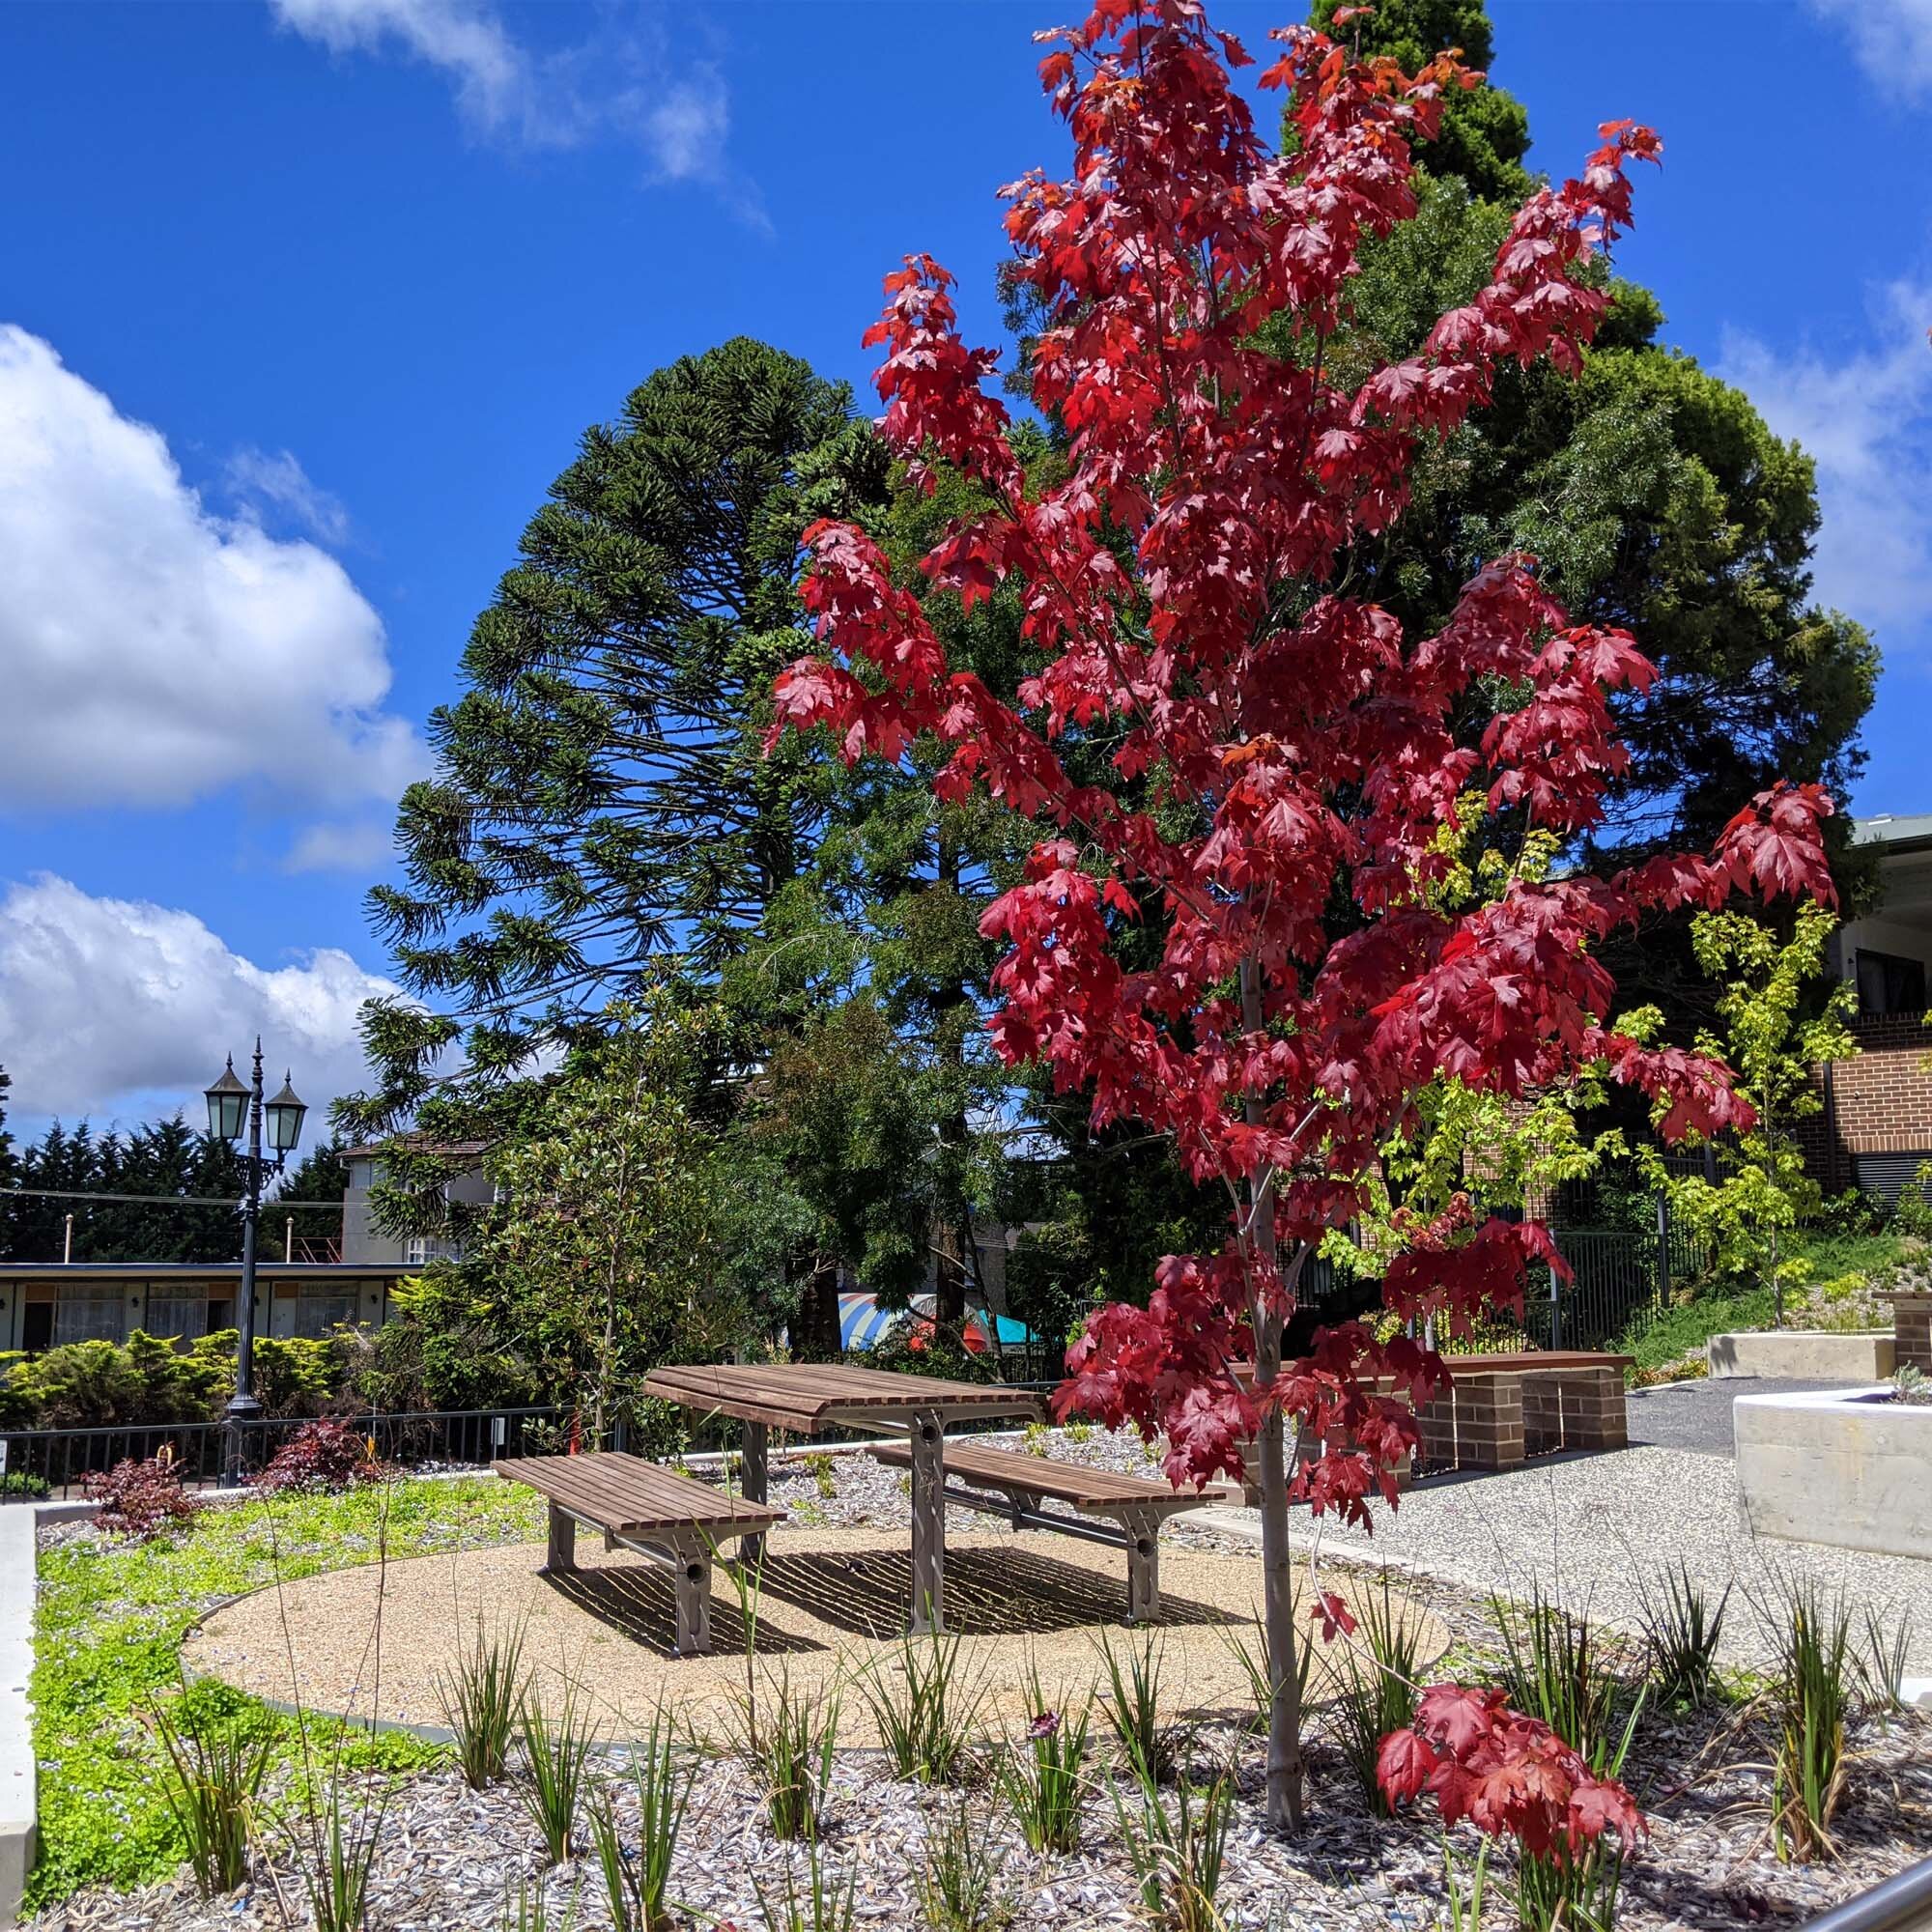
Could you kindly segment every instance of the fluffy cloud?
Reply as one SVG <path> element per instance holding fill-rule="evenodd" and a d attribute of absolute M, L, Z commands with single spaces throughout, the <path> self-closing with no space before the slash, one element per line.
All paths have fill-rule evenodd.
<path fill-rule="evenodd" d="M 1925 333 L 1932 323 L 1932 287 L 1895 284 L 1875 303 L 1873 340 L 1847 353 L 1830 354 L 1809 345 L 1785 355 L 1746 333 L 1726 332 L 1719 373 L 1745 389 L 1776 434 L 1798 440 L 1816 462 L 1823 522 L 1814 571 L 1816 597 L 1881 630 L 1881 643 L 1932 645 L 1924 587 L 1932 579 L 1932 350 Z"/>
<path fill-rule="evenodd" d="M 318 1127 L 326 1122 L 327 1101 L 362 1084 L 357 1020 L 363 1001 L 397 989 L 337 949 L 319 949 L 270 968 L 236 953 L 196 916 L 150 903 L 91 896 L 64 878 L 43 874 L 9 887 L 0 901 L 0 1037 L 13 1085 L 9 1110 L 18 1122 L 43 1117 L 139 1120 L 184 1108 L 192 1121 L 200 1119 L 200 1094 L 232 1051 L 238 1062 L 259 1033 L 277 1079 L 286 1065 Z"/>
<path fill-rule="evenodd" d="M 1871 81 L 1886 95 L 1909 100 L 1932 95 L 1932 0 L 1812 0 L 1814 12 L 1844 26 L 1854 54 Z"/>
<path fill-rule="evenodd" d="M 272 538 L 254 517 L 217 518 L 185 483 L 160 433 L 119 413 L 110 399 L 66 367 L 50 345 L 16 327 L 0 327 L 0 661 L 6 668 L 6 703 L 0 707 L 0 807 L 178 806 L 239 781 L 271 780 L 280 798 L 334 804 L 395 796 L 425 766 L 424 749 L 411 725 L 382 709 L 391 679 L 383 623 L 336 560 L 311 543 Z"/>
<path fill-rule="evenodd" d="M 483 135 L 538 148 L 572 148 L 609 139 L 640 148 L 656 181 L 705 183 L 726 190 L 738 212 L 755 223 L 763 220 L 754 196 L 730 180 L 724 157 L 729 120 L 727 92 L 718 71 L 703 64 L 672 76 L 661 47 L 647 43 L 634 23 L 617 30 L 607 17 L 594 40 L 543 55 L 514 39 L 491 0 L 269 0 L 280 24 L 336 53 L 399 51 L 440 70 L 452 81 L 464 119 Z"/>

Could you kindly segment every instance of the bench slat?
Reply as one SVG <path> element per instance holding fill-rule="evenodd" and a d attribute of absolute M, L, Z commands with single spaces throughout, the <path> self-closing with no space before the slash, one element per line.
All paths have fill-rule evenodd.
<path fill-rule="evenodd" d="M 498 1477 L 526 1485 L 600 1528 L 624 1537 L 686 1528 L 718 1529 L 731 1534 L 759 1532 L 784 1520 L 784 1511 L 724 1493 L 696 1480 L 625 1453 L 605 1451 L 573 1456 L 500 1459 L 491 1464 Z"/>
<path fill-rule="evenodd" d="M 1051 1460 L 1024 1452 L 980 1446 L 967 1441 L 948 1439 L 943 1452 L 946 1475 L 1065 1502 L 1076 1508 L 1102 1511 L 1130 1507 L 1178 1511 L 1205 1505 L 1219 1499 L 1210 1494 L 1176 1490 L 1164 1481 Z M 884 1463 L 902 1466 L 911 1463 L 910 1446 L 895 1443 L 871 1446 L 869 1453 Z"/>

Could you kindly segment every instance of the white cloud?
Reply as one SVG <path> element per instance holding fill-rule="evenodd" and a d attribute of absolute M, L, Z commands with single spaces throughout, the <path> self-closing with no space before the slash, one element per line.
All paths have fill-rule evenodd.
<path fill-rule="evenodd" d="M 1822 521 L 1813 576 L 1817 599 L 1879 629 L 1881 644 L 1915 640 L 1932 646 L 1927 586 L 1932 584 L 1932 287 L 1900 283 L 1885 289 L 1875 306 L 1873 340 L 1846 354 L 1807 346 L 1782 354 L 1748 333 L 1726 331 L 1719 374 L 1745 389 L 1776 435 L 1797 440 L 1816 462 Z"/>
<path fill-rule="evenodd" d="M 231 457 L 224 471 L 229 491 L 249 508 L 276 510 L 322 544 L 338 548 L 350 535 L 350 520 L 345 506 L 336 497 L 313 483 L 297 458 L 288 450 L 272 453 L 247 446 Z"/>
<path fill-rule="evenodd" d="M 514 38 L 491 0 L 268 0 L 280 24 L 338 54 L 397 49 L 449 75 L 464 118 L 481 134 L 536 148 L 568 149 L 610 139 L 640 148 L 657 182 L 701 182 L 725 190 L 737 213 L 757 226 L 765 223 L 755 193 L 733 181 L 724 156 L 729 122 L 727 90 L 716 70 L 703 64 L 674 74 L 663 50 L 632 26 L 614 31 L 607 20 L 593 39 L 558 51 L 542 54 Z"/>
<path fill-rule="evenodd" d="M 272 538 L 254 517 L 218 518 L 185 483 L 161 433 L 120 414 L 109 398 L 64 366 L 51 345 L 16 327 L 0 326 L 0 657 L 7 677 L 0 714 L 0 807 L 177 806 L 241 781 L 268 781 L 281 800 L 393 800 L 427 762 L 412 725 L 383 709 L 392 677 L 382 621 L 336 560 L 309 542 Z"/>
<path fill-rule="evenodd" d="M 0 1037 L 13 1085 L 9 1109 L 17 1122 L 45 1117 L 139 1120 L 184 1108 L 192 1122 L 202 1119 L 200 1094 L 232 1051 L 246 1076 L 242 1055 L 260 1034 L 276 1080 L 289 1067 L 317 1130 L 326 1131 L 327 1102 L 363 1084 L 357 1020 L 364 1000 L 397 990 L 337 949 L 317 949 L 269 968 L 236 953 L 194 914 L 145 902 L 91 896 L 64 878 L 42 873 L 0 896 Z"/>
<path fill-rule="evenodd" d="M 1811 0 L 1813 10 L 1828 19 L 1844 23 L 1855 58 L 1881 93 L 1908 100 L 1932 94 L 1932 0 Z"/>
<path fill-rule="evenodd" d="M 382 868 L 393 855 L 393 830 L 389 823 L 369 821 L 346 823 L 317 823 L 304 829 L 281 864 L 284 870 L 293 873 L 335 871 L 367 874 Z"/>

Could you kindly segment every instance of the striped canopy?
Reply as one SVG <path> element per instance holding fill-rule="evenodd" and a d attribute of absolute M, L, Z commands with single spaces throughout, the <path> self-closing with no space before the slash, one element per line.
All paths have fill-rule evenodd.
<path fill-rule="evenodd" d="M 840 1342 L 842 1350 L 869 1350 L 880 1343 L 896 1321 L 913 1320 L 917 1330 L 928 1330 L 935 1299 L 930 1293 L 912 1296 L 910 1317 L 906 1311 L 881 1309 L 870 1293 L 853 1293 L 839 1294 Z M 983 1311 L 973 1311 L 964 1322 L 961 1339 L 968 1353 L 979 1354 L 992 1347 L 995 1325 L 1000 1345 L 1016 1348 L 1034 1338 L 1024 1323 L 1008 1317 L 990 1317 Z"/>

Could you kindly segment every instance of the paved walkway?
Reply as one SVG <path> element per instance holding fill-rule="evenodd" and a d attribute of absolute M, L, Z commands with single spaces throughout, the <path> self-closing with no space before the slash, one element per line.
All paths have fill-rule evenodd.
<path fill-rule="evenodd" d="M 1731 1461 L 1711 1451 L 1644 1445 L 1607 1454 L 1546 1456 L 1514 1472 L 1428 1478 L 1405 1496 L 1396 1512 L 1375 1503 L 1373 1536 L 1322 1520 L 1319 1548 L 1339 1557 L 1390 1563 L 1473 1591 L 1525 1597 L 1532 1584 L 1625 1628 L 1637 1629 L 1641 1585 L 1683 1561 L 1713 1602 L 1734 1582 L 1720 1653 L 1732 1663 L 1761 1663 L 1769 1654 L 1753 1597 L 1768 1604 L 1780 1577 L 1817 1577 L 1828 1590 L 1845 1589 L 1859 1629 L 1866 1605 L 1889 1621 L 1912 1616 L 1908 1669 L 1916 1676 L 1932 1675 L 1932 1562 L 1753 1537 L 1743 1520 Z M 1188 1520 L 1259 1540 L 1259 1515 L 1254 1511 L 1215 1509 Z M 1295 1509 L 1291 1533 L 1303 1557 L 1317 1540 L 1308 1512 Z"/>
<path fill-rule="evenodd" d="M 1787 1394 L 1864 1385 L 1849 1382 L 1756 1378 L 1727 1378 L 1719 1379 L 1699 1378 L 1632 1392 L 1627 1399 L 1630 1442 L 1730 1457 L 1734 1451 L 1731 1405 L 1740 1396 Z"/>

